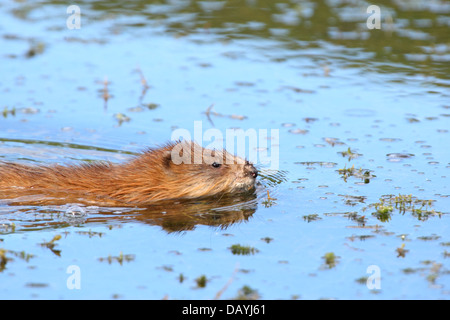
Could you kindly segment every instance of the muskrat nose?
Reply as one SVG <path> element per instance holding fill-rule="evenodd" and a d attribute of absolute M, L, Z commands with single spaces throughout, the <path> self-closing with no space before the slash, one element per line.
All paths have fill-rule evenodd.
<path fill-rule="evenodd" d="M 256 168 L 251 164 L 247 161 L 245 166 L 247 171 L 248 171 L 249 175 L 250 175 L 254 178 L 256 178 L 258 176 L 258 172 Z"/>

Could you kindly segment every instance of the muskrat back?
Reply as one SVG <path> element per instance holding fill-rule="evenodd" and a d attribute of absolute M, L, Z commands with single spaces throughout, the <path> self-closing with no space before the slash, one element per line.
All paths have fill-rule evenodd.
<path fill-rule="evenodd" d="M 254 189 L 257 171 L 253 165 L 241 158 L 232 155 L 228 152 L 206 149 L 193 142 L 176 142 L 149 149 L 124 164 L 115 164 L 107 162 L 100 162 L 66 166 L 58 165 L 44 166 L 40 165 L 36 166 L 4 162 L 0 162 L 0 191 L 5 190 L 17 192 L 23 191 L 41 193 L 56 191 L 60 193 L 64 192 L 70 195 L 87 195 L 102 199 L 108 199 L 132 205 L 145 204 L 161 200 L 184 198 L 193 198 L 211 196 L 227 193 L 237 193 L 249 191 Z"/>

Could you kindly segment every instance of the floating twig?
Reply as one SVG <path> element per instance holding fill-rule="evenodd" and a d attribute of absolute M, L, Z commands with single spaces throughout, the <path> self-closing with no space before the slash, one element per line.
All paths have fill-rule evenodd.
<path fill-rule="evenodd" d="M 146 79 L 140 67 L 138 66 L 136 70 L 139 74 L 141 79 L 142 90 L 141 95 L 139 98 L 139 101 L 141 105 L 145 96 L 147 91 L 150 87 L 148 84 Z"/>

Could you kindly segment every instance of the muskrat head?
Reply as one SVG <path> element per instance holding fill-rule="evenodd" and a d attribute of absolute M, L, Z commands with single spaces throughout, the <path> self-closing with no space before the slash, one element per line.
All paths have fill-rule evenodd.
<path fill-rule="evenodd" d="M 229 153 L 223 150 L 216 150 L 206 149 L 195 143 L 191 142 L 180 142 L 173 145 L 169 152 L 167 152 L 165 165 L 167 174 L 173 181 L 177 181 L 185 194 L 184 197 L 201 197 L 224 193 L 244 192 L 255 188 L 255 180 L 258 174 L 257 170 L 250 162 Z"/>

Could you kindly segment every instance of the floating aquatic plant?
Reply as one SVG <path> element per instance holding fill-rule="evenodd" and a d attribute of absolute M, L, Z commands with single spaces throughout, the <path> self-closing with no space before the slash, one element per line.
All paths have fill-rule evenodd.
<path fill-rule="evenodd" d="M 245 285 L 240 289 L 239 288 L 238 293 L 235 299 L 238 300 L 257 300 L 261 297 L 260 296 L 257 290 L 250 287 L 251 286 Z"/>
<path fill-rule="evenodd" d="M 431 216 L 441 216 L 442 212 L 437 211 L 432 208 L 434 200 L 428 200 L 420 199 L 411 195 L 403 195 L 399 194 L 398 196 L 390 195 L 386 195 L 381 197 L 378 202 L 369 205 L 362 210 L 364 211 L 370 208 L 374 208 L 376 211 L 371 214 L 384 223 L 390 220 L 392 215 L 396 211 L 401 214 L 409 213 L 420 221 L 425 221 Z"/>
<path fill-rule="evenodd" d="M 232 254 L 237 255 L 250 255 L 259 252 L 259 250 L 253 247 L 247 246 L 243 246 L 239 244 L 235 244 L 230 247 Z"/>
<path fill-rule="evenodd" d="M 354 151 L 352 151 L 350 147 L 346 150 L 341 152 L 337 152 L 340 154 L 344 157 L 348 158 L 348 161 L 352 161 L 351 160 L 359 157 L 363 155 L 361 154 L 359 154 Z"/>
<path fill-rule="evenodd" d="M 347 182 L 348 177 L 354 177 L 360 179 L 366 184 L 370 183 L 370 180 L 376 176 L 372 174 L 370 170 L 361 168 L 357 169 L 353 165 L 350 169 L 345 167 L 343 169 L 339 169 L 337 170 L 345 182 Z"/>
<path fill-rule="evenodd" d="M 2 114 L 5 119 L 8 115 L 10 115 L 15 116 L 16 112 L 16 108 L 14 107 L 13 106 L 10 110 L 7 106 L 5 106 L 3 111 Z"/>
<path fill-rule="evenodd" d="M 60 240 L 62 236 L 58 234 L 53 237 L 52 240 L 48 241 L 49 242 L 44 242 L 40 244 L 42 247 L 46 247 L 52 251 L 52 252 L 58 256 L 60 256 L 61 250 L 56 250 L 53 248 L 57 245 L 56 241 Z"/>
<path fill-rule="evenodd" d="M 396 249 L 397 255 L 398 253 L 397 257 L 401 257 L 404 258 L 406 253 L 410 251 L 406 249 L 405 250 L 405 245 L 403 242 L 402 245 L 398 248 Z"/>
<path fill-rule="evenodd" d="M 29 254 L 24 251 L 20 251 L 20 252 L 1 248 L 0 251 L 0 272 L 1 272 L 6 269 L 6 265 L 9 261 L 13 261 L 13 259 L 9 256 L 13 256 L 21 259 L 26 261 L 27 262 L 33 257 L 35 257 L 31 254 Z"/>
<path fill-rule="evenodd" d="M 331 269 L 335 267 L 338 262 L 339 257 L 337 256 L 332 252 L 328 252 L 322 257 L 325 261 L 324 260 L 325 264 L 324 266 L 329 269 Z"/>
<path fill-rule="evenodd" d="M 135 259 L 135 255 L 131 254 L 126 254 L 124 255 L 121 251 L 119 255 L 120 256 L 113 256 L 109 255 L 108 257 L 104 258 L 99 258 L 98 260 L 102 262 L 103 261 L 107 261 L 110 265 L 113 261 L 117 261 L 120 265 L 122 265 L 124 261 L 129 262 L 134 260 Z"/>
<path fill-rule="evenodd" d="M 262 202 L 262 203 L 266 208 L 270 207 L 274 204 L 275 204 L 277 203 L 273 200 L 277 200 L 276 198 L 272 198 L 269 193 L 269 191 L 267 191 L 267 199 Z"/>
<path fill-rule="evenodd" d="M 322 218 L 317 214 L 311 214 L 307 215 L 304 215 L 303 218 L 305 221 L 309 223 L 309 222 L 314 221 L 321 220 Z"/>
<path fill-rule="evenodd" d="M 198 288 L 202 288 L 206 287 L 206 284 L 208 280 L 206 276 L 204 275 L 202 275 L 195 279 L 195 280 Z"/>

